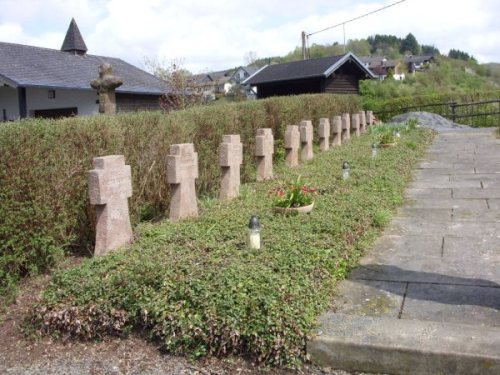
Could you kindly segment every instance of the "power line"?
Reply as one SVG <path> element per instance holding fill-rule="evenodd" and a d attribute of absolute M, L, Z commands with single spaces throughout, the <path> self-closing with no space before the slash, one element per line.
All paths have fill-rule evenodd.
<path fill-rule="evenodd" d="M 383 7 L 371 12 L 365 14 L 343 22 L 323 29 L 318 31 L 317 31 L 307 34 L 307 37 L 311 36 L 315 34 L 335 28 L 339 26 L 345 25 L 347 23 L 363 18 L 367 16 L 381 11 L 399 4 L 407 0 L 401 0 L 391 4 Z"/>

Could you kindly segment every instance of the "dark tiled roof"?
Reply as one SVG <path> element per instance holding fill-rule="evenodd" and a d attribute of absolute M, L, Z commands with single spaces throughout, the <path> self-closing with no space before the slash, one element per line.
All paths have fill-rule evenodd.
<path fill-rule="evenodd" d="M 206 74 L 213 80 L 218 80 L 224 77 L 230 77 L 231 75 L 231 70 L 222 70 L 224 71 L 220 71 L 210 72 Z"/>
<path fill-rule="evenodd" d="M 358 58 L 364 63 L 369 65 L 370 67 L 373 63 L 373 65 L 381 65 L 384 61 L 384 60 L 388 61 L 387 60 L 385 57 L 381 56 L 364 56 Z"/>
<path fill-rule="evenodd" d="M 98 77 L 98 67 L 106 61 L 112 65 L 114 74 L 123 79 L 123 85 L 117 88 L 116 92 L 151 94 L 161 94 L 170 91 L 166 82 L 120 59 L 94 55 L 77 55 L 67 52 L 51 49 L 15 44 L 0 42 L 0 80 L 3 76 L 7 82 L 14 86 L 35 87 L 47 87 L 91 90 L 90 81 Z"/>
<path fill-rule="evenodd" d="M 61 51 L 84 53 L 88 51 L 85 43 L 74 18 L 72 18 L 68 29 L 62 46 Z"/>
<path fill-rule="evenodd" d="M 433 59 L 433 56 L 431 55 L 420 55 L 416 56 L 405 56 L 405 60 L 404 58 L 405 63 L 413 63 L 418 64 L 429 61 L 429 60 Z"/>
<path fill-rule="evenodd" d="M 242 66 L 241 68 L 245 70 L 249 75 L 251 75 L 257 72 L 260 68 L 258 66 L 254 65 L 251 65 L 247 66 Z"/>
<path fill-rule="evenodd" d="M 366 68 L 360 60 L 351 53 L 336 56 L 298 61 L 281 64 L 269 65 L 263 68 L 248 79 L 242 83 L 246 84 L 255 85 L 265 83 L 276 82 L 328 76 L 341 66 L 345 62 L 352 58 L 366 74 L 373 76 L 371 72 Z"/>

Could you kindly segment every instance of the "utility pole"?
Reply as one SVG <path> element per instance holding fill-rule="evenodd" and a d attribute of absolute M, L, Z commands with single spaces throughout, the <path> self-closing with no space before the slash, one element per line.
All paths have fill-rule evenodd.
<path fill-rule="evenodd" d="M 301 34 L 302 44 L 302 54 L 303 60 L 307 60 L 307 53 L 306 38 L 307 38 L 305 30 L 304 32 L 303 30 Z"/>
<path fill-rule="evenodd" d="M 346 52 L 346 46 L 345 31 L 345 23 L 341 24 L 343 25 L 343 34 L 344 44 L 343 42 L 344 46 L 344 55 Z"/>

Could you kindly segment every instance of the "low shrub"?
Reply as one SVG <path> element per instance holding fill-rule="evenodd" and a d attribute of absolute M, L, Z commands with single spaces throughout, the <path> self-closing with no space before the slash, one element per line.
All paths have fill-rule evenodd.
<path fill-rule="evenodd" d="M 244 150 L 244 163 L 242 167 L 242 181 L 252 181 L 255 175 L 253 148 L 256 128 L 271 127 L 276 139 L 281 139 L 287 124 L 297 123 L 305 118 L 317 121 L 319 117 L 330 117 L 336 114 L 360 110 L 357 96 L 335 95 L 326 94 L 284 97 L 214 106 L 203 106 L 167 114 L 160 112 L 142 112 L 112 116 L 75 117 L 60 120 L 32 119 L 0 124 L 0 244 L 0 289 L 11 290 L 16 280 L 24 275 L 47 270 L 66 250 L 90 255 L 93 247 L 95 220 L 94 210 L 89 204 L 87 189 L 87 171 L 92 169 L 92 157 L 115 154 L 124 154 L 132 169 L 133 195 L 129 201 L 132 221 L 134 225 L 143 220 L 160 219 L 169 208 L 169 187 L 166 181 L 166 158 L 171 144 L 193 142 L 198 153 L 200 174 L 196 184 L 199 195 L 216 195 L 219 185 L 218 148 L 224 134 L 241 134 Z"/>
<path fill-rule="evenodd" d="M 74 269 L 57 272 L 39 304 L 30 313 L 25 326 L 26 331 L 84 338 L 98 338 L 108 334 L 122 334 L 137 328 L 144 331 L 170 353 L 192 356 L 241 354 L 269 364 L 295 366 L 306 357 L 305 347 L 307 338 L 316 324 L 318 315 L 327 308 L 333 296 L 336 281 L 343 278 L 389 219 L 391 211 L 401 202 L 404 188 L 411 177 L 412 168 L 432 138 L 431 130 L 420 128 L 402 133 L 402 141 L 392 148 L 382 150 L 377 158 L 371 158 L 371 145 L 378 135 L 374 133 L 352 139 L 347 145 L 316 155 L 315 159 L 299 167 L 291 169 L 281 164 L 275 168 L 276 180 L 242 185 L 242 196 L 229 202 L 207 199 L 203 201 L 203 215 L 199 218 L 179 222 L 143 223 L 138 226 L 138 241 L 129 248 L 117 251 L 106 257 L 87 260 Z M 273 214 L 275 196 L 268 193 L 281 186 L 281 181 L 297 181 L 299 174 L 317 189 L 314 210 L 308 215 L 286 216 Z M 262 250 L 249 250 L 246 244 L 246 228 L 251 214 L 259 214 L 262 227 Z M 351 167 L 351 178 L 343 182 L 341 164 L 347 159 Z M 405 141 L 413 141 L 417 148 L 408 148 Z"/>

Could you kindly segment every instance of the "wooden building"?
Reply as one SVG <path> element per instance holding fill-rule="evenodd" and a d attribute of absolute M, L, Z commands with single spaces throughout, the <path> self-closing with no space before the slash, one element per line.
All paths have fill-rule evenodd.
<path fill-rule="evenodd" d="M 359 80 L 375 78 L 373 73 L 351 52 L 344 55 L 298 61 L 282 64 L 266 65 L 242 83 L 256 88 L 258 98 L 265 98 L 273 96 L 281 96 L 314 93 L 359 94 Z"/>

